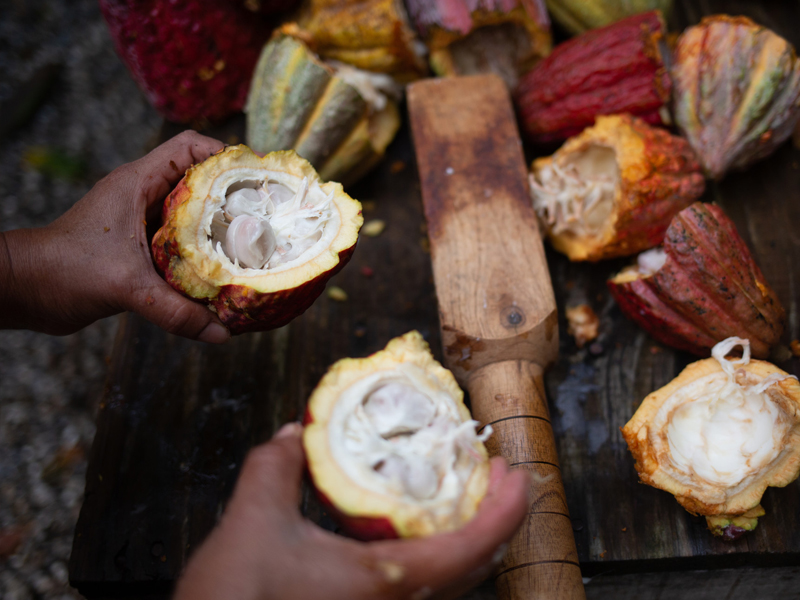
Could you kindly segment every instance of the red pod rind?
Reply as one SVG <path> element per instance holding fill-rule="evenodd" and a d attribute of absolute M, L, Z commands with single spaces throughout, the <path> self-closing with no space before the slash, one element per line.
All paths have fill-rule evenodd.
<path fill-rule="evenodd" d="M 706 357 L 714 344 L 732 336 L 749 339 L 753 355 L 762 358 L 768 356 L 770 347 L 778 341 L 783 331 L 785 312 L 773 290 L 767 284 L 760 270 L 732 222 L 718 206 L 696 203 L 677 215 L 668 229 L 664 241 L 664 263 L 650 275 L 643 273 L 636 267 L 629 267 L 608 281 L 608 286 L 623 313 L 658 340 L 670 346 Z"/>
<path fill-rule="evenodd" d="M 265 19 L 232 2 L 216 2 L 212 0 L 181 0 L 177 2 L 162 2 L 155 0 L 100 0 L 101 10 L 109 27 L 117 52 L 154 107 L 168 119 L 177 122 L 216 121 L 242 109 L 246 100 L 251 75 L 262 47 L 272 30 Z"/>
<path fill-rule="evenodd" d="M 671 94 L 672 84 L 662 56 L 661 46 L 666 28 L 659 10 L 633 16 L 603 28 L 589 31 L 557 46 L 550 55 L 520 79 L 515 95 L 524 133 L 533 143 L 544 143 L 563 140 L 578 133 L 594 122 L 596 116 L 627 112 L 655 125 L 669 124 L 668 102 Z"/>

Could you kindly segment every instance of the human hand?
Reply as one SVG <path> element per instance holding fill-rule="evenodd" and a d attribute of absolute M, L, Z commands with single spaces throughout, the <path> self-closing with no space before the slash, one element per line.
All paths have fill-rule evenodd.
<path fill-rule="evenodd" d="M 0 328 L 27 328 L 53 334 L 70 334 L 98 319 L 128 310 L 136 312 L 171 333 L 214 343 L 226 342 L 230 334 L 212 311 L 174 291 L 157 273 L 152 262 L 146 231 L 146 221 L 158 222 L 164 198 L 184 175 L 185 170 L 223 148 L 223 143 L 187 130 L 161 145 L 139 160 L 119 167 L 95 185 L 93 189 L 55 222 L 43 228 L 10 231 L 0 235 Z"/>
<path fill-rule="evenodd" d="M 503 459 L 493 459 L 488 493 L 473 520 L 458 531 L 422 539 L 385 541 L 365 543 L 342 537 L 324 530 L 302 517 L 298 507 L 304 460 L 300 425 L 290 424 L 279 431 L 272 441 L 256 448 L 248 455 L 232 498 L 220 523 L 192 558 L 178 585 L 175 600 L 207 600 L 225 598 L 248 600 L 293 599 L 360 600 L 370 598 L 415 599 L 451 597 L 467 590 L 489 575 L 502 557 L 505 545 L 519 526 L 527 511 L 527 474 L 521 471 L 509 472 Z"/>

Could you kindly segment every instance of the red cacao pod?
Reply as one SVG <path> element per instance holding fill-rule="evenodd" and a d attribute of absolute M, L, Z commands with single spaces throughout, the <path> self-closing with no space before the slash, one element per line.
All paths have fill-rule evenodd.
<path fill-rule="evenodd" d="M 267 21 L 233 2 L 219 2 L 212 0 L 179 0 L 168 2 L 156 0 L 100 0 L 100 7 L 109 27 L 117 52 L 152 104 L 167 119 L 178 122 L 216 121 L 242 109 L 246 100 L 251 75 L 261 49 L 272 30 Z"/>
<path fill-rule="evenodd" d="M 731 336 L 749 339 L 753 355 L 762 358 L 768 356 L 770 347 L 778 341 L 783 331 L 785 312 L 774 292 L 768 285 L 733 223 L 717 205 L 696 203 L 682 211 L 674 218 L 666 233 L 663 249 L 640 256 L 638 264 L 627 268 L 608 281 L 608 286 L 623 313 L 664 344 L 699 355 L 707 355 L 714 345 Z M 649 257 L 655 264 L 646 264 Z"/>
<path fill-rule="evenodd" d="M 659 11 L 652 11 L 630 17 L 601 29 L 591 30 L 557 46 L 550 55 L 522 77 L 515 94 L 524 133 L 532 142 L 541 143 L 564 140 L 595 122 L 595 116 L 627 112 L 657 126 L 669 122 L 668 104 L 671 91 L 671 82 L 662 58 L 661 45 L 666 27 Z"/>

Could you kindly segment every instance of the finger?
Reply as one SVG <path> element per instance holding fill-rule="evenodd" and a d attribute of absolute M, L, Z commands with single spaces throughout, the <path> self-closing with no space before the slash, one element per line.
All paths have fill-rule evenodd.
<path fill-rule="evenodd" d="M 436 591 L 449 588 L 480 570 L 485 576 L 489 571 L 488 566 L 502 558 L 504 546 L 514 534 L 523 520 L 528 510 L 529 475 L 523 471 L 509 472 L 503 459 L 493 459 L 490 475 L 490 488 L 473 520 L 456 532 L 415 540 L 378 542 L 372 545 L 379 560 L 399 564 L 405 576 L 401 584 L 410 593 L 416 593 L 422 590 Z"/>
<path fill-rule="evenodd" d="M 145 191 L 148 205 L 163 199 L 184 175 L 186 170 L 193 165 L 203 161 L 223 148 L 224 144 L 217 140 L 200 134 L 191 130 L 187 130 L 160 145 L 144 157 L 136 161 L 137 172 L 143 183 L 142 187 Z"/>
<path fill-rule="evenodd" d="M 225 343 L 230 337 L 230 333 L 215 314 L 205 306 L 181 295 L 154 272 L 146 276 L 147 283 L 132 293 L 125 308 L 133 311 L 170 333 L 208 343 Z"/>
<path fill-rule="evenodd" d="M 281 428 L 270 441 L 255 448 L 248 454 L 242 469 L 239 482 L 241 501 L 252 502 L 264 509 L 273 509 L 281 513 L 289 507 L 299 512 L 300 493 L 305 457 L 301 441 L 303 428 L 299 423 L 288 423 Z"/>

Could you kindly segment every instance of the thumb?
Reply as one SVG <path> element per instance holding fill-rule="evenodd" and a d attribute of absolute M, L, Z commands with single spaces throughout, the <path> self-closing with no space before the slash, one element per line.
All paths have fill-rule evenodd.
<path fill-rule="evenodd" d="M 303 427 L 297 423 L 288 423 L 281 428 L 270 441 L 255 448 L 246 457 L 237 487 L 237 494 L 243 502 L 253 502 L 262 508 L 267 507 L 282 511 L 290 507 L 297 510 L 299 505 L 301 484 L 305 459 L 301 438 Z"/>
<path fill-rule="evenodd" d="M 129 308 L 168 332 L 185 337 L 209 343 L 225 343 L 230 337 L 230 333 L 215 314 L 205 306 L 181 295 L 153 272 L 148 278 L 148 284 L 133 292 Z"/>

